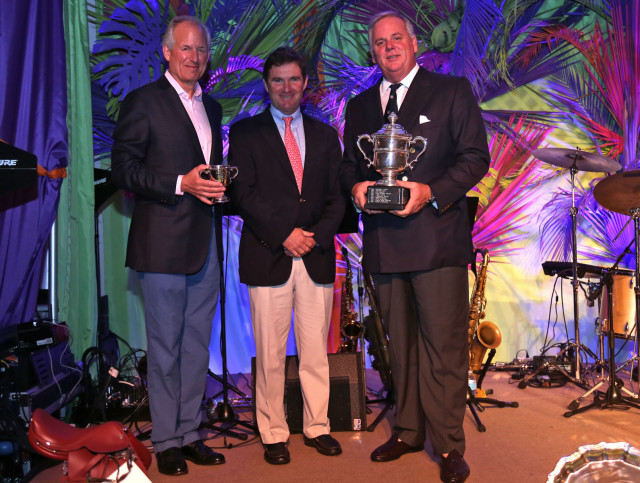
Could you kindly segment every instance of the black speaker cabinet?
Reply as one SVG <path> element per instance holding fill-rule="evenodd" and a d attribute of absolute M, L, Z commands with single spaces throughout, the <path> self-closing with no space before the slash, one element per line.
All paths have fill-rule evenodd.
<path fill-rule="evenodd" d="M 332 432 L 337 431 L 361 431 L 367 429 L 366 412 L 366 387 L 363 356 L 361 352 L 349 353 L 328 354 L 330 374 L 330 395 L 328 413 Z M 291 433 L 302 433 L 303 427 L 303 405 L 301 387 L 298 372 L 298 361 L 297 356 L 287 356 L 285 366 L 285 392 L 284 396 L 285 412 Z M 255 388 L 255 358 L 252 358 L 252 383 Z"/>

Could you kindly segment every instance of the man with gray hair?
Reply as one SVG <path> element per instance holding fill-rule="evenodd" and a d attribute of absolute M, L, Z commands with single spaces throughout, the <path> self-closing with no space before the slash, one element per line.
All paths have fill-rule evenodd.
<path fill-rule="evenodd" d="M 422 451 L 428 435 L 439 464 L 441 481 L 452 483 L 464 482 L 471 471 L 464 459 L 465 439 L 463 428 L 467 392 L 469 299 L 468 266 L 473 260 L 471 228 L 465 195 L 487 172 L 490 160 L 483 120 L 469 82 L 463 78 L 430 73 L 416 64 L 417 40 L 411 23 L 397 12 L 384 12 L 372 18 L 369 27 L 371 56 L 383 74 L 382 80 L 350 101 L 346 110 L 342 186 L 363 213 L 363 269 L 372 274 L 383 320 L 389 334 L 391 367 L 397 405 L 392 437 L 370 455 L 374 462 L 392 461 L 408 453 Z M 381 177 L 367 165 L 356 144 L 358 135 L 376 133 L 393 112 L 397 114 L 397 122 L 413 136 L 419 135 L 427 139 L 427 149 L 397 184 L 409 191 L 409 200 L 402 210 L 381 211 L 366 209 L 367 189 Z"/>
<path fill-rule="evenodd" d="M 156 81 L 132 91 L 123 101 L 114 135 L 112 154 L 112 178 L 116 185 L 136 195 L 127 248 L 126 265 L 137 271 L 144 297 L 148 368 L 147 375 L 152 425 L 152 441 L 160 473 L 171 475 L 187 474 L 188 469 L 185 459 L 201 465 L 224 464 L 224 456 L 213 451 L 203 443 L 198 431 L 201 421 L 201 402 L 205 390 L 209 356 L 209 344 L 220 286 L 221 248 L 221 214 L 212 208 L 214 198 L 222 196 L 225 190 L 221 183 L 200 178 L 200 173 L 209 165 L 222 164 L 221 105 L 203 93 L 198 82 L 205 73 L 209 58 L 209 35 L 206 28 L 197 18 L 183 16 L 172 19 L 163 39 L 163 54 L 168 63 L 168 71 Z"/>

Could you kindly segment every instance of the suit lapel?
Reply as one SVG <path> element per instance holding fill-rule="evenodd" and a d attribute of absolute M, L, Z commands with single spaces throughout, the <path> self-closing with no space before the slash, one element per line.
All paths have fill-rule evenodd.
<path fill-rule="evenodd" d="M 189 139 L 190 145 L 196 148 L 195 150 L 198 154 L 200 161 L 198 164 L 204 164 L 205 160 L 195 128 L 177 92 L 169 82 L 164 75 L 157 81 L 166 92 L 167 90 L 167 94 L 165 97 L 173 110 L 175 111 L 176 117 L 172 123 L 172 129 L 177 129 L 177 126 L 183 126 Z M 208 110 L 207 113 L 211 126 L 213 126 Z M 213 137 L 213 128 L 212 130 L 212 139 Z M 212 141 L 212 147 L 214 144 Z"/>
<path fill-rule="evenodd" d="M 218 130 L 216 129 L 217 123 L 216 116 L 214 110 L 213 103 L 209 102 L 206 102 L 207 95 L 203 91 L 203 103 L 209 123 L 211 132 L 211 148 L 209 160 L 210 160 L 210 164 L 222 164 L 222 160 L 217 160 L 215 151 L 216 143 L 220 141 L 216 139 L 216 137 Z M 197 138 L 197 132 L 196 135 Z"/>
<path fill-rule="evenodd" d="M 424 106 L 433 94 L 432 90 L 429 88 L 430 84 L 427 71 L 422 68 L 420 68 L 415 76 L 399 110 L 399 117 L 398 122 L 406 129 L 419 124 L 419 115 L 424 114 L 423 110 Z"/>
<path fill-rule="evenodd" d="M 273 160 L 274 163 L 282 168 L 283 172 L 287 173 L 287 177 L 297 188 L 297 184 L 293 170 L 283 141 L 275 121 L 272 115 L 269 106 L 262 113 L 257 116 L 257 119 L 260 124 L 261 129 L 264 135 L 262 136 L 263 142 L 263 148 L 269 159 Z"/>
<path fill-rule="evenodd" d="M 380 85 L 382 81 L 382 77 L 378 82 L 364 93 L 363 105 L 364 105 L 366 125 L 366 132 L 360 133 L 358 134 L 372 134 L 379 130 L 381 126 L 385 123 L 380 96 Z"/>

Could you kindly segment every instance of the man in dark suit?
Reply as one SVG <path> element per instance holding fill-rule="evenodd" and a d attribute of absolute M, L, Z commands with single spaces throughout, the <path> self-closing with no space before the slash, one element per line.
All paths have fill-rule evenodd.
<path fill-rule="evenodd" d="M 198 433 L 201 403 L 205 388 L 209 357 L 209 342 L 219 293 L 221 245 L 221 219 L 218 209 L 212 210 L 212 199 L 221 196 L 225 190 L 219 182 L 201 179 L 200 174 L 208 165 L 222 163 L 221 106 L 202 92 L 198 82 L 207 68 L 210 42 L 207 28 L 195 17 L 176 17 L 171 22 L 163 38 L 163 52 L 169 66 L 167 72 L 158 80 L 131 92 L 123 101 L 114 135 L 112 154 L 112 178 L 118 187 L 135 193 L 136 201 L 129 234 L 126 265 L 138 271 L 145 302 L 145 321 L 147 338 L 148 384 L 152 425 L 152 436 L 159 472 L 177 476 L 189 472 L 185 458 L 197 464 L 211 465 L 224 463 L 224 456 L 204 445 Z"/>
<path fill-rule="evenodd" d="M 264 459 L 271 464 L 286 464 L 291 460 L 287 445 L 289 431 L 283 406 L 286 348 L 293 308 L 295 315 L 294 327 L 299 359 L 299 373 L 304 402 L 303 423 L 304 443 L 325 455 L 341 454 L 341 446 L 330 434 L 330 423 L 327 416 L 329 396 L 329 368 L 327 356 L 327 339 L 332 307 L 335 260 L 334 236 L 343 215 L 345 203 L 338 180 L 341 161 L 341 150 L 337 133 L 333 128 L 300 112 L 300 104 L 307 82 L 305 60 L 292 49 L 283 47 L 276 50 L 264 61 L 263 80 L 272 105 L 257 116 L 239 121 L 230 128 L 229 164 L 237 165 L 239 173 L 231 191 L 232 201 L 243 220 L 239 252 L 240 281 L 248 285 L 256 349 L 255 398 L 257 423 L 265 450 Z"/>
<path fill-rule="evenodd" d="M 469 469 L 463 457 L 465 446 L 463 427 L 466 400 L 468 361 L 468 320 L 469 314 L 468 265 L 473 259 L 471 229 L 465 195 L 487 172 L 490 160 L 482 118 L 468 81 L 462 78 L 431 74 L 416 64 L 417 42 L 411 23 L 396 12 L 385 12 L 374 17 L 369 24 L 369 38 L 372 57 L 383 73 L 383 80 L 350 101 L 346 109 L 345 144 L 342 184 L 363 214 L 363 268 L 373 275 L 376 292 L 390 340 L 390 360 L 397 401 L 394 435 L 372 453 L 371 460 L 379 462 L 392 461 L 406 453 L 423 450 L 426 436 L 430 437 L 434 453 L 441 457 L 441 480 L 459 483 L 467 478 Z M 356 145 L 357 135 L 375 133 L 384 124 L 384 108 L 398 112 L 398 122 L 413 136 L 424 136 L 428 143 L 426 151 L 417 161 L 413 170 L 406 172 L 398 183 L 409 190 L 410 198 L 404 209 L 390 212 L 373 211 L 364 209 L 367 188 L 381 176 L 368 168 Z"/>

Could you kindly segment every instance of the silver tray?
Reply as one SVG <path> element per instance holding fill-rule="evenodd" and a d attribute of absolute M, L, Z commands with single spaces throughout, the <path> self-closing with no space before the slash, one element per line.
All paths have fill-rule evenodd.
<path fill-rule="evenodd" d="M 548 475 L 547 483 L 628 483 L 636 483 L 640 481 L 640 451 L 629 444 L 621 442 L 615 443 L 608 443 L 602 442 L 598 444 L 581 446 L 576 452 L 559 460 L 553 472 Z"/>

